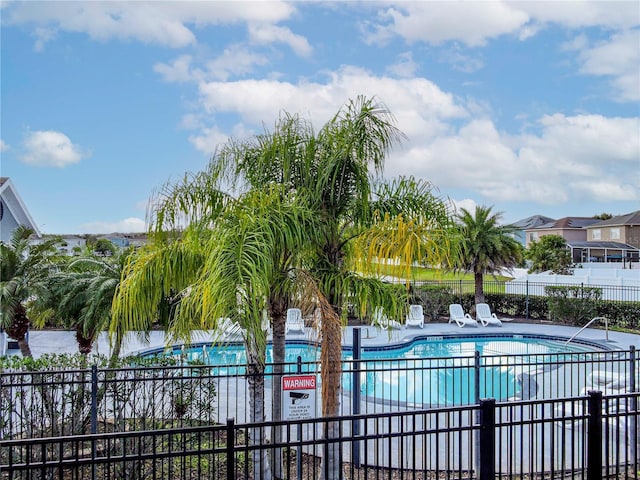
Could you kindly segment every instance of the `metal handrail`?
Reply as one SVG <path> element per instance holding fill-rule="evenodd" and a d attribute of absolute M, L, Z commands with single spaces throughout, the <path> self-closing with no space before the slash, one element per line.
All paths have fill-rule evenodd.
<path fill-rule="evenodd" d="M 605 341 L 609 343 L 608 330 L 608 319 L 605 317 L 594 317 L 577 332 L 563 344 L 566 346 L 573 340 L 584 330 L 590 326 L 593 323 L 598 320 L 604 320 L 605 322 Z"/>

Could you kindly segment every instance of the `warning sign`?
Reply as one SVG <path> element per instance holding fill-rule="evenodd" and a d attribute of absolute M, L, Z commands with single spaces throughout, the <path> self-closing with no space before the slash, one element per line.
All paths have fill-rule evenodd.
<path fill-rule="evenodd" d="M 314 418 L 316 410 L 316 375 L 293 375 L 282 377 L 282 418 L 285 420 L 297 420 Z"/>

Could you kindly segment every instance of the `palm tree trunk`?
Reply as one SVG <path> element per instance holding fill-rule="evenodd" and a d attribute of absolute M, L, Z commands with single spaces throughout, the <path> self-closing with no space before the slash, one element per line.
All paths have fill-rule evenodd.
<path fill-rule="evenodd" d="M 264 353 L 260 355 L 252 341 L 245 341 L 247 356 L 247 379 L 249 386 L 249 397 L 250 419 L 250 424 L 259 424 L 265 421 L 264 409 L 265 389 L 265 375 Z M 256 448 L 252 451 L 253 477 L 256 479 L 271 480 L 272 478 L 268 460 L 268 450 L 264 448 L 266 441 L 265 428 L 263 427 L 249 429 L 249 445 Z"/>
<path fill-rule="evenodd" d="M 284 366 L 286 350 L 285 325 L 286 323 L 286 302 L 281 301 L 281 299 L 275 299 L 270 302 L 270 316 L 273 320 L 272 333 L 273 369 L 272 384 L 272 419 L 275 423 L 281 420 L 282 398 L 282 394 L 281 383 L 284 372 Z M 272 472 L 275 479 L 280 479 L 284 477 L 283 473 L 282 458 L 282 449 L 276 448 L 271 460 Z M 274 427 L 272 431 L 272 443 L 277 445 L 282 443 L 283 436 L 281 427 Z"/>
<path fill-rule="evenodd" d="M 6 329 L 6 333 L 9 338 L 16 340 L 22 356 L 26 358 L 33 358 L 27 338 L 27 333 L 31 322 L 27 316 L 25 307 L 20 303 L 18 303 L 15 308 L 9 327 Z"/>
<path fill-rule="evenodd" d="M 340 317 L 332 307 L 322 309 L 321 371 L 322 373 L 322 401 L 324 417 L 335 417 L 339 416 L 342 360 L 341 329 Z M 331 421 L 325 424 L 325 439 L 334 442 L 325 444 L 321 480 L 341 480 L 341 470 L 339 462 L 340 457 L 339 428 L 338 421 Z"/>
<path fill-rule="evenodd" d="M 31 352 L 29 343 L 25 336 L 21 337 L 23 338 L 17 339 L 17 343 L 22 356 L 26 358 L 33 358 L 32 352 Z"/>
<path fill-rule="evenodd" d="M 475 303 L 477 304 L 481 303 L 485 303 L 485 300 L 483 288 L 483 274 L 480 272 L 474 272 L 475 295 Z"/>

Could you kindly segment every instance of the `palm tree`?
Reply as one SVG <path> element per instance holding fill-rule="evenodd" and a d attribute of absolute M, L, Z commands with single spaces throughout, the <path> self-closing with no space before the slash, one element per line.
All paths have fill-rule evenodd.
<path fill-rule="evenodd" d="M 458 232 L 460 237 L 461 247 L 459 258 L 455 262 L 457 268 L 473 272 L 475 288 L 475 303 L 485 303 L 483 287 L 483 275 L 487 273 L 493 274 L 504 268 L 512 268 L 522 262 L 522 250 L 519 243 L 509 234 L 514 231 L 513 227 L 500 225 L 501 213 L 492 214 L 491 207 L 477 206 L 473 215 L 463 207 L 457 215 L 459 222 Z"/>
<path fill-rule="evenodd" d="M 212 188 L 214 184 L 196 182 L 191 189 L 179 184 L 159 208 L 156 217 L 167 225 L 175 225 L 175 220 L 186 215 L 191 223 L 179 237 L 166 242 L 157 223 L 154 243 L 132 258 L 117 294 L 114 309 L 116 314 L 111 331 L 147 330 L 149 319 L 157 318 L 161 300 L 175 291 L 176 309 L 167 328 L 172 339 L 188 339 L 193 329 L 217 329 L 219 318 L 229 317 L 241 326 L 246 349 L 250 402 L 250 419 L 252 423 L 264 422 L 264 374 L 266 354 L 266 333 L 262 328 L 263 314 L 272 291 L 270 287 L 278 281 L 285 289 L 289 273 L 281 270 L 279 260 L 283 254 L 291 256 L 304 241 L 306 223 L 313 218 L 298 197 L 293 198 L 276 186 L 260 191 L 251 191 L 232 201 L 228 198 L 216 208 L 208 211 L 202 201 L 218 194 L 192 195 L 201 187 Z M 271 478 L 266 456 L 256 451 L 253 463 L 256 478 Z M 262 444 L 265 440 L 263 430 L 255 429 L 251 436 L 251 443 Z"/>
<path fill-rule="evenodd" d="M 52 322 L 69 329 L 75 330 L 79 352 L 86 357 L 91 353 L 95 340 L 99 333 L 108 327 L 111 317 L 111 309 L 114 296 L 122 275 L 123 269 L 130 250 L 115 251 L 115 256 L 109 257 L 98 256 L 88 251 L 84 256 L 72 258 L 48 279 L 46 287 L 34 304 L 39 313 L 36 323 Z M 117 342 L 112 353 L 112 358 L 118 358 L 121 344 Z"/>
<path fill-rule="evenodd" d="M 22 357 L 33 357 L 26 336 L 31 323 L 28 313 L 27 303 L 37 297 L 39 291 L 43 289 L 49 274 L 57 269 L 55 261 L 57 251 L 55 247 L 60 241 L 56 238 L 48 239 L 37 245 L 30 245 L 29 238 L 34 232 L 27 227 L 19 226 L 14 232 L 9 243 L 0 242 L 0 325 L 6 332 L 9 337 L 17 341 Z"/>
<path fill-rule="evenodd" d="M 348 298 L 363 312 L 380 303 L 396 310 L 404 307 L 395 290 L 377 280 L 356 274 L 356 241 L 372 228 L 387 224 L 380 219 L 400 221 L 404 213 L 415 241 L 427 239 L 424 220 L 430 218 L 437 225 L 442 205 L 422 182 L 407 180 L 378 187 L 370 170 L 380 173 L 389 148 L 402 138 L 387 109 L 371 100 L 361 97 L 345 106 L 316 136 L 309 125 L 295 116 L 284 115 L 274 129 L 247 142 L 231 142 L 212 158 L 209 169 L 164 190 L 153 216 L 153 244 L 131 259 L 116 298 L 112 332 L 123 328 L 143 330 L 158 313 L 158 302 L 172 294 L 179 302 L 169 331 L 183 336 L 193 328 L 214 328 L 218 317 L 232 316 L 244 327 L 251 372 L 262 371 L 262 337 L 259 328 L 265 308 L 273 321 L 274 364 L 284 362 L 284 327 L 286 310 L 293 297 L 313 299 L 322 315 L 321 344 L 323 415 L 338 415 L 341 371 L 341 321 L 346 319 Z M 338 447 L 326 451 L 324 474 L 327 478 L 339 478 Z M 398 241 L 397 249 L 384 252 L 395 255 L 401 248 L 405 259 L 417 254 L 431 258 L 440 247 L 432 242 L 430 248 L 408 250 Z M 262 385 L 258 380 L 251 385 L 253 420 L 263 417 L 259 401 Z M 223 196 L 218 187 L 226 181 L 241 194 L 237 200 Z M 337 425 L 333 421 L 325 435 L 330 438 L 338 436 Z M 254 463 L 259 471 L 265 463 L 259 457 Z M 294 295 L 298 288 L 308 289 L 306 295 Z M 279 418 L 279 408 L 274 408 L 274 419 Z"/>
<path fill-rule="evenodd" d="M 448 219 L 442 202 L 433 195 L 425 183 L 411 179 L 378 185 L 369 170 L 381 173 L 386 153 L 403 136 L 394 126 L 393 118 L 385 107 L 360 96 L 356 101 L 349 102 L 316 136 L 309 125 L 298 117 L 285 114 L 276 125 L 275 129 L 247 142 L 233 142 L 212 160 L 212 170 L 236 187 L 256 190 L 276 181 L 308 201 L 319 222 L 309 233 L 310 248 L 305 264 L 327 302 L 319 301 L 322 314 L 321 353 L 323 384 L 323 415 L 330 416 L 338 415 L 341 365 L 341 320 L 346 319 L 347 297 L 364 313 L 380 303 L 395 311 L 405 307 L 395 291 L 381 282 L 354 274 L 354 266 L 361 253 L 353 245 L 383 218 L 392 218 L 399 222 L 401 212 L 408 217 L 413 226 L 437 225 L 443 216 Z M 274 364 L 284 361 L 284 316 L 288 302 L 287 291 L 272 285 L 269 308 L 273 320 L 274 340 Z M 322 471 L 330 478 L 339 476 L 337 451 L 330 451 L 325 454 L 328 465 Z M 404 248 L 404 257 L 421 254 L 427 257 L 428 248 L 417 248 L 410 251 Z M 279 418 L 280 404 L 279 392 L 274 389 L 274 419 Z M 431 252 L 439 252 L 448 242 L 432 243 Z M 427 245 L 427 236 L 420 235 L 413 238 Z M 396 256 L 396 252 L 386 247 L 385 254 Z M 328 431 L 327 435 L 334 438 L 338 431 Z M 375 257 L 376 251 L 372 246 L 369 251 Z M 410 266 L 414 258 L 405 258 Z M 377 254 L 381 254 L 382 242 L 378 247 Z M 402 248 L 398 239 L 396 245 L 398 249 Z"/>

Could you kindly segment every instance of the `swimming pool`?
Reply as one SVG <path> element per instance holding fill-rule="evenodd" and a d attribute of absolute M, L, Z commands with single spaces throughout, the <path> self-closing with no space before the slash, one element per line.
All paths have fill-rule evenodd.
<path fill-rule="evenodd" d="M 357 380 L 354 385 L 354 361 L 352 348 L 343 346 L 343 390 L 349 395 L 356 387 L 367 398 L 392 404 L 413 405 L 446 405 L 475 403 L 478 398 L 494 398 L 499 401 L 511 398 L 529 398 L 532 388 L 527 375 L 542 365 L 554 365 L 584 353 L 603 348 L 593 344 L 572 342 L 567 348 L 561 339 L 539 335 L 513 335 L 488 336 L 469 335 L 447 336 L 418 336 L 398 344 L 362 347 Z M 183 361 L 210 364 L 215 374 L 223 376 L 244 375 L 246 359 L 244 345 L 237 343 L 215 346 L 200 344 L 187 347 L 179 346 L 167 351 L 149 351 L 145 355 L 175 356 Z M 296 362 L 300 359 L 302 372 L 318 372 L 319 347 L 313 342 L 299 340 L 287 342 L 285 372 L 297 373 Z M 267 374 L 271 373 L 272 354 L 270 344 L 267 350 Z"/>

